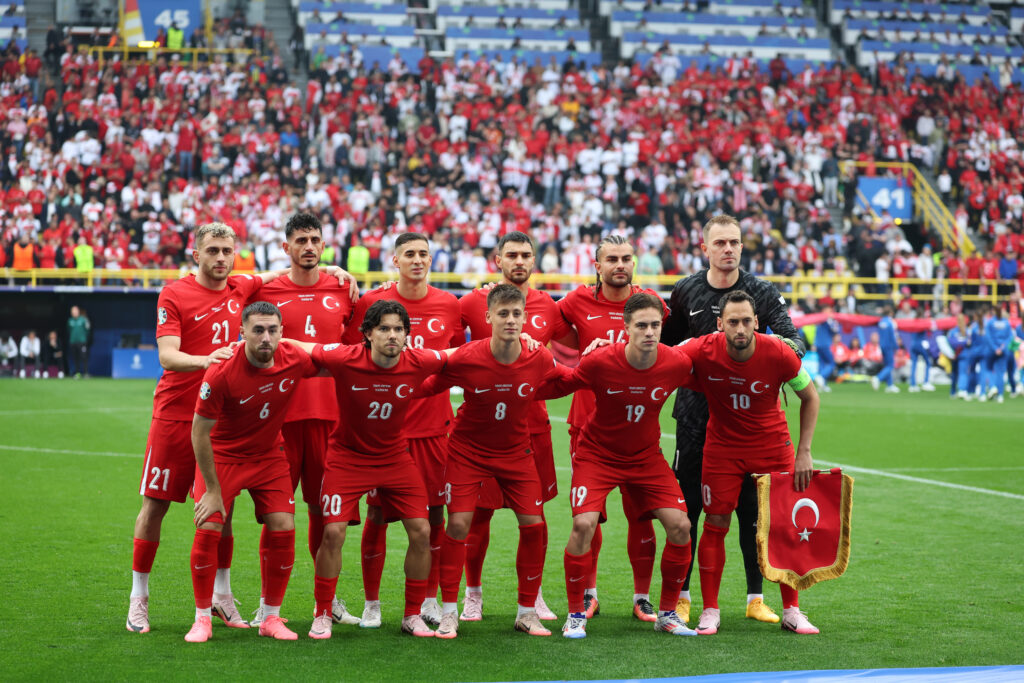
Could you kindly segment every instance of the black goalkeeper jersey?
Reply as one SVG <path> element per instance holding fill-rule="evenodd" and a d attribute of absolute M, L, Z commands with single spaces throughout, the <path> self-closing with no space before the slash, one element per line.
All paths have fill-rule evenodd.
<path fill-rule="evenodd" d="M 719 315 L 719 302 L 726 293 L 736 290 L 744 290 L 753 297 L 759 325 L 757 330 L 763 334 L 770 328 L 771 333 L 794 340 L 803 356 L 805 348 L 788 313 L 785 299 L 773 283 L 758 278 L 742 269 L 736 284 L 729 288 L 717 289 L 710 286 L 707 279 L 708 270 L 704 270 L 676 282 L 669 300 L 670 314 L 662 334 L 662 342 L 673 346 L 688 338 L 701 336 L 717 331 L 717 319 Z M 705 397 L 702 393 L 680 388 L 677 393 L 673 413 L 677 423 L 677 440 L 680 453 L 695 450 L 699 452 L 704 442 L 709 413 Z"/>

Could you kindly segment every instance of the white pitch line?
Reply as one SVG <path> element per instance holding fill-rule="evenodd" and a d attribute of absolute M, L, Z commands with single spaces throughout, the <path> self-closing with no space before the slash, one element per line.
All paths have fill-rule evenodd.
<path fill-rule="evenodd" d="M 976 472 L 999 471 L 1024 471 L 1024 466 L 1011 466 L 1007 467 L 959 467 L 937 468 L 892 468 L 888 471 L 895 472 Z"/>
<path fill-rule="evenodd" d="M 103 457 L 127 457 L 142 458 L 142 453 L 135 453 L 103 452 L 45 448 L 22 446 L 0 445 L 0 450 L 20 452 L 66 455 L 100 456 Z"/>
<path fill-rule="evenodd" d="M 0 410 L 0 416 L 39 415 L 62 414 L 77 414 L 91 412 L 107 413 L 136 412 L 151 412 L 152 408 L 148 406 L 144 407 L 124 408 L 87 407 L 77 408 L 53 409 Z"/>

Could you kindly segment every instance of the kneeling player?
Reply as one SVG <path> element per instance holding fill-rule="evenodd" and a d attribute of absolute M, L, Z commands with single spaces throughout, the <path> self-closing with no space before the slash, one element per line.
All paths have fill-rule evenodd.
<path fill-rule="evenodd" d="M 661 561 L 662 587 L 654 629 L 676 635 L 695 635 L 675 613 L 677 598 L 691 559 L 689 528 L 685 503 L 680 488 L 660 449 L 660 412 L 663 404 L 676 387 L 690 385 L 692 363 L 682 349 L 659 345 L 664 306 L 657 296 L 637 292 L 626 301 L 623 314 L 629 342 L 608 345 L 584 356 L 571 374 L 563 368 L 563 377 L 537 393 L 539 398 L 553 398 L 585 387 L 593 390 L 597 408 L 580 433 L 573 465 L 570 494 L 574 525 L 564 555 L 566 586 L 570 613 L 562 632 L 566 638 L 586 637 L 585 579 L 592 566 L 591 543 L 610 491 L 617 486 L 643 504 L 640 519 L 658 518 L 666 530 L 667 538 Z"/>
<path fill-rule="evenodd" d="M 744 478 L 753 473 L 793 472 L 796 490 L 804 490 L 812 477 L 811 445 L 820 402 L 813 383 L 793 351 L 779 339 L 755 332 L 758 325 L 752 296 L 738 289 L 721 297 L 718 328 L 722 333 L 692 339 L 680 347 L 693 360 L 694 388 L 706 394 L 710 415 L 703 453 L 702 494 L 706 516 L 698 550 L 703 608 L 696 631 L 703 635 L 715 634 L 720 626 L 718 592 L 725 561 L 724 541 Z M 819 633 L 798 608 L 798 591 L 780 583 L 784 611 L 781 628 L 803 634 Z M 795 457 L 786 419 L 778 401 L 782 384 L 788 384 L 800 398 L 800 437 Z"/>
<path fill-rule="evenodd" d="M 259 635 L 294 641 L 298 636 L 286 627 L 279 613 L 294 561 L 295 539 L 293 490 L 280 432 L 298 380 L 317 374 L 316 367 L 302 350 L 279 344 L 282 331 L 280 311 L 268 302 L 256 302 L 246 307 L 242 314 L 243 347 L 225 362 L 211 367 L 206 373 L 195 408 L 192 439 L 198 470 L 194 485 L 196 534 L 190 558 L 196 608 L 196 621 L 184 640 L 188 642 L 206 642 L 212 635 L 211 610 L 217 564 L 217 549 L 227 511 L 242 489 L 248 489 L 268 533 L 264 559 L 266 590 L 264 618 L 259 628 Z"/>

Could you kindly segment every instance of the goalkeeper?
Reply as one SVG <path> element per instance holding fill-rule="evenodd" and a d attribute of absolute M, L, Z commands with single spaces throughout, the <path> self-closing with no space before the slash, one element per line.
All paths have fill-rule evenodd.
<path fill-rule="evenodd" d="M 704 225 L 701 248 L 708 260 L 708 268 L 677 282 L 669 299 L 670 315 L 663 330 L 662 343 L 673 345 L 686 339 L 716 332 L 720 300 L 726 293 L 742 289 L 753 297 L 760 332 L 765 333 L 768 328 L 789 345 L 802 358 L 805 348 L 788 313 L 785 300 L 774 285 L 740 269 L 742 238 L 738 221 L 729 215 L 717 215 Z M 677 422 L 677 444 L 673 467 L 687 504 L 692 545 L 696 549 L 703 498 L 701 484 L 702 457 L 709 412 L 705 395 L 688 389 L 678 389 L 673 414 Z M 757 514 L 756 490 L 752 478 L 747 477 L 740 492 L 736 513 L 747 584 L 746 617 L 776 624 L 780 617 L 763 601 L 763 579 L 759 568 L 755 543 Z M 690 609 L 689 575 L 686 576 L 676 611 L 687 622 Z"/>

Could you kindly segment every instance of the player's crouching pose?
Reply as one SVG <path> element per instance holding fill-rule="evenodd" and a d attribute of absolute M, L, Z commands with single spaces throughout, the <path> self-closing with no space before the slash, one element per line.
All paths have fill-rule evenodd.
<path fill-rule="evenodd" d="M 330 438 L 320 496 L 325 532 L 315 562 L 315 617 L 308 636 L 317 640 L 331 637 L 332 605 L 341 568 L 341 551 L 346 535 L 346 526 L 359 522 L 359 499 L 375 488 L 381 498 L 384 520 L 401 519 L 410 539 L 405 562 L 405 605 L 402 631 L 419 637 L 435 635 L 419 615 L 431 566 L 427 496 L 420 470 L 412 460 L 402 428 L 413 397 L 426 378 L 444 368 L 448 356 L 435 350 L 406 349 L 411 319 L 402 304 L 391 300 L 378 300 L 367 309 L 360 328 L 365 344 L 346 346 L 331 344 L 324 346 L 295 342 L 312 355 L 314 362 L 334 376 L 340 412 L 343 416 Z"/>
<path fill-rule="evenodd" d="M 258 634 L 281 640 L 295 640 L 298 636 L 286 627 L 279 613 L 294 561 L 295 546 L 293 490 L 280 431 L 298 380 L 317 374 L 317 369 L 304 351 L 288 345 L 279 345 L 282 331 L 280 311 L 267 301 L 247 305 L 242 314 L 243 349 L 237 349 L 230 359 L 207 370 L 196 404 L 191 437 L 198 470 L 194 485 L 196 533 L 190 557 L 197 619 L 185 639 L 188 643 L 206 642 L 212 635 L 211 610 L 217 564 L 217 549 L 227 511 L 242 489 L 248 489 L 254 501 L 256 513 L 267 527 L 265 614 Z"/>
<path fill-rule="evenodd" d="M 703 452 L 702 493 L 706 518 L 697 550 L 703 608 L 696 631 L 700 635 L 716 634 L 720 626 L 718 593 L 725 561 L 724 540 L 744 479 L 752 473 L 793 472 L 797 491 L 806 488 L 812 476 L 811 445 L 820 402 L 813 383 L 790 347 L 773 336 L 756 333 L 758 323 L 752 296 L 738 289 L 721 297 L 718 329 L 722 332 L 690 340 L 680 347 L 693 361 L 694 388 L 706 394 L 710 414 Z M 798 591 L 780 583 L 784 612 L 780 627 L 801 634 L 819 633 L 798 608 Z M 795 455 L 785 416 L 779 405 L 779 391 L 787 383 L 800 398 L 800 436 Z"/>
<path fill-rule="evenodd" d="M 590 545 L 610 491 L 617 486 L 647 507 L 639 515 L 643 519 L 657 518 L 666 530 L 667 538 L 661 561 L 662 587 L 654 629 L 676 635 L 695 635 L 676 614 L 674 607 L 691 558 L 689 527 L 685 503 L 680 488 L 660 449 L 660 410 L 675 387 L 690 385 L 692 360 L 680 349 L 659 344 L 664 308 L 659 297 L 639 292 L 628 299 L 623 310 L 628 342 L 608 345 L 584 356 L 573 371 L 561 367 L 562 377 L 539 390 L 538 398 L 554 398 L 585 387 L 593 391 L 596 401 L 595 412 L 582 428 L 573 463 L 570 496 L 574 524 L 564 556 L 569 615 L 562 631 L 566 638 L 585 638 L 587 621 L 584 604 L 584 581 L 592 565 Z"/>

